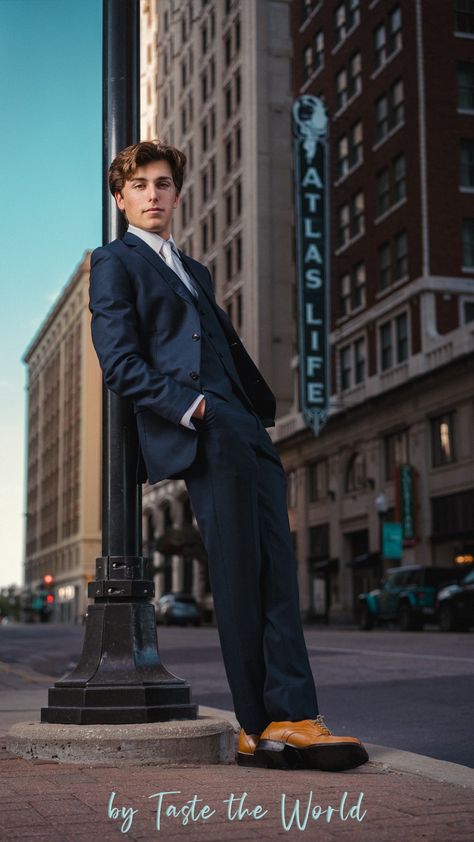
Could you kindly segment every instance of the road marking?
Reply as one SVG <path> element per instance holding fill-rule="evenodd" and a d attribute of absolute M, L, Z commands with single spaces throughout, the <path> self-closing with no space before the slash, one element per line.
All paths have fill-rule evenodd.
<path fill-rule="evenodd" d="M 389 650 L 372 650 L 328 647 L 318 646 L 317 649 L 310 646 L 308 648 L 309 653 L 316 654 L 321 651 L 337 652 L 347 654 L 370 655 L 385 656 L 389 655 L 395 657 L 438 661 L 443 660 L 454 662 L 474 664 L 474 659 L 465 657 L 454 656 L 446 655 L 447 656 L 440 655 L 422 654 L 406 652 L 400 652 Z"/>

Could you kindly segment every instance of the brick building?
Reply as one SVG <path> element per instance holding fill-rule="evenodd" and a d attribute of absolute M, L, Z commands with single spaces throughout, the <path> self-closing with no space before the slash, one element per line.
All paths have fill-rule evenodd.
<path fill-rule="evenodd" d="M 301 603 L 308 614 L 347 619 L 355 616 L 358 592 L 376 584 L 382 569 L 400 562 L 381 558 L 381 518 L 399 520 L 397 466 L 409 465 L 415 479 L 413 494 L 414 540 L 404 542 L 403 563 L 450 565 L 474 552 L 474 194 L 474 3 L 470 0 L 371 0 L 292 0 L 293 97 L 308 93 L 323 99 L 328 113 L 330 162 L 331 322 L 332 395 L 329 421 L 317 439 L 304 425 L 297 399 L 292 410 L 279 419 L 273 436 L 289 476 L 289 509 L 299 564 Z"/>

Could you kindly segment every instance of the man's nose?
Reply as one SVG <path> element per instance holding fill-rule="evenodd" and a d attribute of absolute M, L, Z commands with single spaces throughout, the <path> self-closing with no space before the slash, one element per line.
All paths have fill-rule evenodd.
<path fill-rule="evenodd" d="M 148 197 L 150 200 L 154 200 L 158 198 L 158 195 L 159 191 L 156 185 L 152 184 L 150 184 L 148 190 Z"/>

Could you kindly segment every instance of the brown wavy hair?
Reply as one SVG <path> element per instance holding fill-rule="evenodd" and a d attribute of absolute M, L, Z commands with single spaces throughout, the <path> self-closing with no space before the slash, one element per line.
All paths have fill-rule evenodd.
<path fill-rule="evenodd" d="M 170 165 L 172 176 L 177 192 L 180 193 L 182 187 L 186 162 L 186 157 L 184 153 L 173 146 L 164 144 L 159 141 L 143 141 L 127 147 L 120 152 L 111 163 L 108 176 L 109 186 L 112 195 L 122 192 L 125 182 L 131 179 L 138 168 L 152 161 L 163 160 L 167 161 Z"/>

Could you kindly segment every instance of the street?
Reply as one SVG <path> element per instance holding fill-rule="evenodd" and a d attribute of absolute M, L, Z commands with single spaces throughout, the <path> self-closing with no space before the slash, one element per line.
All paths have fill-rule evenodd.
<path fill-rule="evenodd" d="M 437 629 L 408 633 L 387 629 L 365 632 L 349 628 L 305 627 L 305 635 L 318 693 L 320 709 L 333 733 L 353 734 L 370 743 L 396 748 L 474 767 L 471 703 L 474 690 L 473 634 L 442 634 Z M 4 723 L 32 719 L 30 699 L 39 707 L 46 704 L 48 684 L 71 669 L 81 653 L 84 631 L 82 627 L 44 624 L 12 625 L 0 626 L 0 709 Z M 165 665 L 173 673 L 190 681 L 194 700 L 201 704 L 226 709 L 233 709 L 221 655 L 217 629 L 213 627 L 190 628 L 158 627 L 160 654 Z"/>

